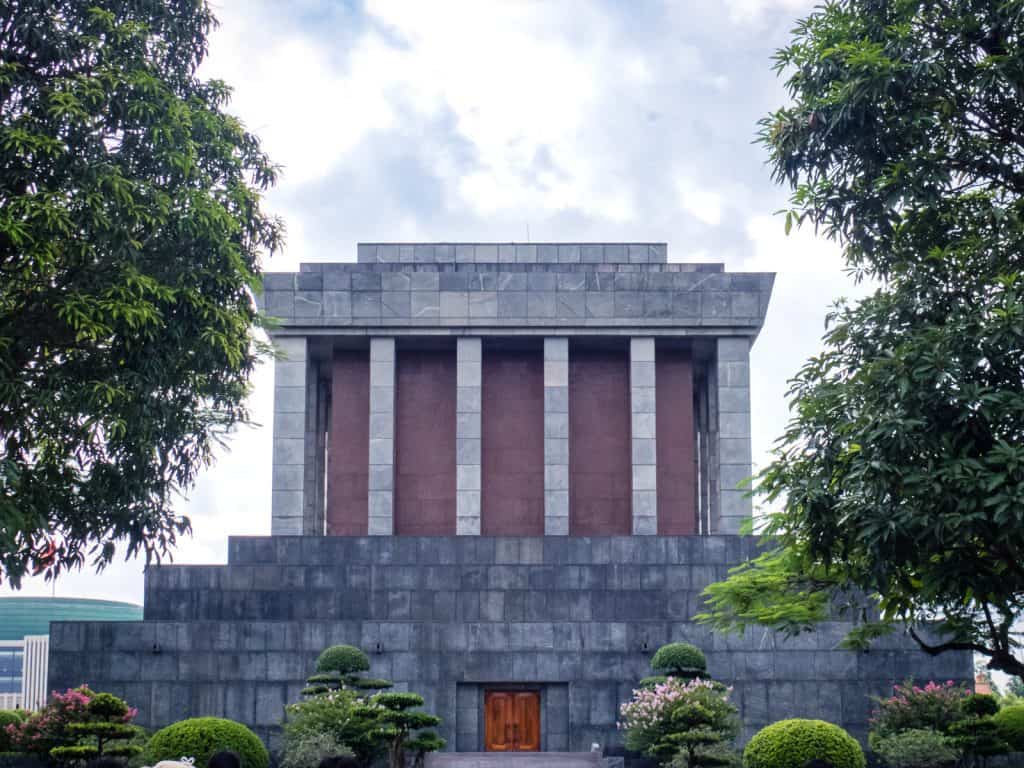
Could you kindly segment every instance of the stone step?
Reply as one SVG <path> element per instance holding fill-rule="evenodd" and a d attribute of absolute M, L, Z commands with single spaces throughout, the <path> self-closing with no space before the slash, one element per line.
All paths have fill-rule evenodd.
<path fill-rule="evenodd" d="M 426 761 L 426 768 L 603 768 L 605 763 L 600 753 L 572 752 L 541 752 L 499 753 L 489 752 L 467 753 L 442 753 L 428 754 Z"/>

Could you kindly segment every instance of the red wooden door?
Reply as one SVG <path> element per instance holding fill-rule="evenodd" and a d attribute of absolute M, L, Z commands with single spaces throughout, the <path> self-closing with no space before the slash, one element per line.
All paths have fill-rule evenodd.
<path fill-rule="evenodd" d="M 520 691 L 492 691 L 485 694 L 485 750 L 490 751 L 506 752 L 517 751 L 540 751 L 540 700 L 538 692 Z"/>

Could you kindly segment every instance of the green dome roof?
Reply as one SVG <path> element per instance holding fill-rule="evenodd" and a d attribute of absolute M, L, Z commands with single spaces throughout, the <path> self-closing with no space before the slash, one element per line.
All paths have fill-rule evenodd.
<path fill-rule="evenodd" d="M 44 597 L 0 597 L 0 640 L 20 640 L 29 635 L 48 635 L 50 621 L 74 621 L 78 620 L 101 621 L 138 621 L 143 619 L 143 607 L 131 603 L 78 598 Z"/>

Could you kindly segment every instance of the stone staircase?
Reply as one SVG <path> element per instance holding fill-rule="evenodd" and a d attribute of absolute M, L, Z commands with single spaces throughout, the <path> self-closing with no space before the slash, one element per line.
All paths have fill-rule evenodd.
<path fill-rule="evenodd" d="M 442 753 L 428 754 L 426 761 L 426 768 L 620 768 L 623 764 L 622 758 L 604 758 L 598 753 L 574 752 L 538 752 L 500 753 L 488 752 L 466 753 Z"/>

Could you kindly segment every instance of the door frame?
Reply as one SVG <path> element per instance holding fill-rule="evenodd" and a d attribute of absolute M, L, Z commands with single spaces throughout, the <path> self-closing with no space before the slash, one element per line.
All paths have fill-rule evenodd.
<path fill-rule="evenodd" d="M 538 700 L 538 747 L 536 751 L 523 752 L 527 754 L 535 754 L 545 751 L 545 734 L 544 727 L 546 711 L 546 704 L 545 685 L 518 683 L 505 684 L 496 683 L 480 685 L 478 718 L 480 723 L 479 732 L 480 751 L 487 752 L 486 724 L 487 710 L 487 699 L 489 694 L 498 693 L 536 693 Z M 509 754 L 497 752 L 494 754 Z"/>

